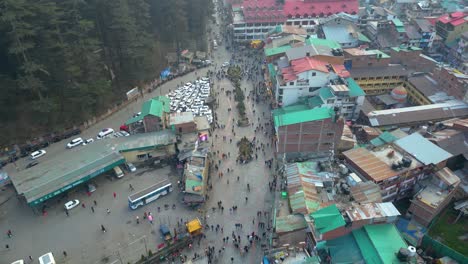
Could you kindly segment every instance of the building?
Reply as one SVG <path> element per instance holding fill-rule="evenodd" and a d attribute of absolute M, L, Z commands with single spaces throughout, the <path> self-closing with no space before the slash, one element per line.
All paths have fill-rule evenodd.
<path fill-rule="evenodd" d="M 369 42 L 369 39 L 362 34 L 356 24 L 357 20 L 357 16 L 351 16 L 345 13 L 339 13 L 320 20 L 320 27 L 319 36 L 322 38 L 336 41 L 344 48 L 351 48 L 356 47 L 361 44 Z"/>
<path fill-rule="evenodd" d="M 343 49 L 345 60 L 345 64 L 344 62 L 345 67 L 349 70 L 355 68 L 381 67 L 387 67 L 390 62 L 390 56 L 385 53 L 380 51 L 381 50 L 358 48 L 351 48 L 347 49 Z"/>
<path fill-rule="evenodd" d="M 468 62 L 468 31 L 467 31 L 463 33 L 462 33 L 460 37 L 455 40 L 456 41 L 452 43 L 448 46 L 450 47 L 449 53 L 448 60 L 449 61 L 454 65 L 460 66 Z"/>
<path fill-rule="evenodd" d="M 175 134 L 170 131 L 164 131 L 134 135 L 127 137 L 114 138 L 97 141 L 82 148 L 78 148 L 73 151 L 67 151 L 60 155 L 40 162 L 40 163 L 32 168 L 14 173 L 9 175 L 14 186 L 19 196 L 24 198 L 26 202 L 31 206 L 37 206 L 45 203 L 50 199 L 68 191 L 77 186 L 79 186 L 98 176 L 111 170 L 116 166 L 122 165 L 126 162 L 145 161 L 151 158 L 161 159 L 175 154 L 174 146 L 175 140 Z"/>
<path fill-rule="evenodd" d="M 142 106 L 141 112 L 133 117 L 126 121 L 125 125 L 129 126 L 130 130 L 137 133 L 146 132 L 153 132 L 163 130 L 168 127 L 168 120 L 167 116 L 170 112 L 170 99 L 165 96 L 158 96 L 145 102 Z"/>
<path fill-rule="evenodd" d="M 412 72 L 432 72 L 436 66 L 437 62 L 431 58 L 426 56 L 427 55 L 422 54 L 422 49 L 414 46 L 400 45 L 396 47 L 391 47 L 389 50 L 390 59 L 390 63 L 395 64 L 400 64 Z"/>
<path fill-rule="evenodd" d="M 343 126 L 343 120 L 337 116 L 332 109 L 325 107 L 310 109 L 303 105 L 294 106 L 276 109 L 273 112 L 274 125 L 277 139 L 275 146 L 277 155 L 285 156 L 286 160 L 292 157 L 311 155 L 322 156 L 329 156 L 336 150 L 342 134 Z"/>
<path fill-rule="evenodd" d="M 350 167 L 354 171 L 364 179 L 372 181 L 380 186 L 382 198 L 383 201 L 393 201 L 404 197 L 408 194 L 416 180 L 415 179 L 423 174 L 424 165 L 415 159 L 409 156 L 404 152 L 399 150 L 391 145 L 386 145 L 386 147 L 377 148 L 372 150 L 365 148 L 356 148 L 342 153 L 346 162 Z M 405 157 L 405 166 L 399 164 Z"/>
<path fill-rule="evenodd" d="M 305 55 L 292 53 L 289 49 L 286 53 L 290 62 L 288 66 L 281 68 L 281 71 L 276 75 L 275 96 L 276 101 L 279 106 L 287 106 L 297 103 L 299 97 L 315 95 L 320 88 L 329 84 L 332 79 L 336 79 L 338 76 L 345 77 L 349 77 L 349 73 L 342 66 L 336 65 L 331 65 L 327 63 L 310 56 L 310 53 L 306 50 L 304 51 Z"/>
<path fill-rule="evenodd" d="M 455 69 L 448 67 L 436 67 L 433 72 L 433 77 L 438 83 L 445 84 L 440 86 L 439 89 L 444 92 L 445 92 L 450 96 L 454 96 L 457 100 L 462 100 L 468 103 L 468 74 L 465 74 Z"/>
<path fill-rule="evenodd" d="M 383 128 L 388 129 L 402 127 L 415 127 L 426 124 L 429 122 L 434 122 L 441 121 L 453 118 L 464 118 L 468 116 L 468 106 L 466 103 L 459 101 L 451 101 L 449 102 L 435 104 L 401 108 L 396 109 L 376 110 L 368 113 L 365 118 L 364 122 L 373 127 Z"/>
<path fill-rule="evenodd" d="M 286 0 L 281 3 L 275 0 L 245 0 L 239 5 L 233 5 L 232 11 L 234 40 L 240 42 L 254 40 L 264 40 L 269 32 L 279 25 L 298 26 L 304 28 L 310 32 L 314 32 L 320 18 L 327 17 L 337 13 L 344 12 L 352 15 L 356 15 L 358 11 L 358 0 L 341 0 L 337 1 L 325 0 L 316 1 L 306 0 Z"/>
<path fill-rule="evenodd" d="M 185 184 L 182 199 L 185 204 L 191 206 L 196 206 L 205 202 L 206 198 L 207 188 L 207 181 L 209 174 L 209 165 L 210 163 L 208 155 L 209 149 L 205 148 L 206 149 L 199 149 L 191 152 L 191 154 L 186 160 L 184 170 L 184 176 L 183 174 Z"/>
<path fill-rule="evenodd" d="M 329 107 L 334 109 L 338 109 L 339 115 L 347 120 L 356 120 L 361 110 L 365 97 L 365 93 L 359 86 L 352 78 L 347 78 L 343 79 L 334 80 L 331 85 L 321 88 L 319 92 L 318 96 L 322 102 L 321 107 Z M 315 100 L 315 98 L 311 98 L 311 100 Z"/>
<path fill-rule="evenodd" d="M 175 132 L 180 134 L 196 132 L 197 130 L 197 125 L 194 119 L 193 113 L 191 112 L 181 112 L 179 113 L 171 113 L 169 116 L 169 124 L 171 127 Z"/>
<path fill-rule="evenodd" d="M 405 263 L 397 257 L 400 249 L 409 249 L 412 253 L 416 254 L 416 248 L 409 247 L 397 229 L 394 224 L 379 224 L 377 225 L 368 225 L 354 231 L 350 234 L 334 239 L 323 241 L 316 246 L 316 250 L 311 252 L 316 252 L 322 260 L 333 260 L 333 263 Z M 416 262 L 413 256 L 411 262 Z"/>
<path fill-rule="evenodd" d="M 353 68 L 349 69 L 351 76 L 367 95 L 376 95 L 390 92 L 393 89 L 398 86 L 403 85 L 408 73 L 407 69 L 400 65 L 389 65 L 381 67 L 374 67 L 372 64 L 367 67 Z"/>
<path fill-rule="evenodd" d="M 417 27 L 419 34 L 421 34 L 420 44 L 419 47 L 425 50 L 430 49 L 436 36 L 436 33 L 435 26 L 431 24 L 429 20 L 423 18 L 421 19 L 416 19 L 415 18 L 414 23 Z"/>
<path fill-rule="evenodd" d="M 427 227 L 432 221 L 451 201 L 456 189 L 460 183 L 460 179 L 448 168 L 444 168 L 429 176 L 429 177 L 417 183 L 415 187 L 417 192 L 411 201 L 411 205 L 408 211 L 411 215 L 413 220 Z"/>
<path fill-rule="evenodd" d="M 445 44 L 448 44 L 454 41 L 461 36 L 461 34 L 468 31 L 468 16 L 466 13 L 459 11 L 461 12 L 455 12 L 450 14 L 446 14 L 438 18 L 436 22 L 436 30 L 437 34 L 442 38 Z"/>

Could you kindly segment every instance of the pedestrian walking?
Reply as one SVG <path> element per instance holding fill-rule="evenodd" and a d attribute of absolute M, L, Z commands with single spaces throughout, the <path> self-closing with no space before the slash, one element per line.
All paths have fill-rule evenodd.
<path fill-rule="evenodd" d="M 136 216 L 136 223 L 139 224 L 140 223 L 139 218 L 139 216 Z"/>
<path fill-rule="evenodd" d="M 110 214 L 110 209 L 108 207 L 106 210 L 107 214 Z"/>
<path fill-rule="evenodd" d="M 129 187 L 130 191 L 134 191 L 134 189 L 132 185 L 133 184 L 129 184 Z M 114 197 L 115 199 L 115 196 Z"/>
<path fill-rule="evenodd" d="M 103 231 L 105 233 L 106 232 L 106 228 L 102 225 L 101 226 L 102 233 Z"/>
<path fill-rule="evenodd" d="M 12 236 L 12 232 L 13 231 L 9 230 L 7 232 L 8 237 L 11 238 Z"/>
<path fill-rule="evenodd" d="M 68 218 L 69 214 L 69 211 L 67 210 L 65 210 L 66 215 Z"/>
<path fill-rule="evenodd" d="M 83 202 L 82 204 L 82 208 L 86 208 L 85 204 Z"/>
<path fill-rule="evenodd" d="M 95 206 L 97 206 L 97 201 L 95 200 L 93 201 Z"/>
<path fill-rule="evenodd" d="M 248 199 L 248 197 L 245 197 L 245 201 L 247 205 Z"/>
<path fill-rule="evenodd" d="M 113 192 L 113 197 L 116 198 L 116 192 Z"/>
<path fill-rule="evenodd" d="M 33 260 L 32 256 L 30 254 L 29 259 L 31 263 Z"/>
<path fill-rule="evenodd" d="M 91 209 L 94 214 L 95 211 L 93 205 L 92 207 L 91 205 Z"/>
<path fill-rule="evenodd" d="M 65 251 L 63 251 L 63 254 L 66 259 L 67 256 L 67 252 Z"/>

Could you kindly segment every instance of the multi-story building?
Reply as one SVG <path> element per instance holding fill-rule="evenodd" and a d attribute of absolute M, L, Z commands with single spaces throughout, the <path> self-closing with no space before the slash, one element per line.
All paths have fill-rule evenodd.
<path fill-rule="evenodd" d="M 168 121 L 168 116 L 170 112 L 170 99 L 165 96 L 158 96 L 143 103 L 141 113 L 126 121 L 125 125 L 129 126 L 129 129 L 138 133 L 145 132 L 151 132 L 160 131 L 165 129 L 169 126 Z"/>
<path fill-rule="evenodd" d="M 232 15 L 233 21 L 234 40 L 239 41 L 247 41 L 257 39 L 263 40 L 268 32 L 273 29 L 278 25 L 291 25 L 300 26 L 306 29 L 310 32 L 314 32 L 320 18 L 343 12 L 353 15 L 356 15 L 358 11 L 358 0 L 320 0 L 316 1 L 308 0 L 286 0 L 282 1 L 272 0 L 244 0 L 241 5 L 233 5 Z"/>
<path fill-rule="evenodd" d="M 435 27 L 431 24 L 429 20 L 423 18 L 421 19 L 415 19 L 414 22 L 418 29 L 418 32 L 421 34 L 420 45 L 419 47 L 423 49 L 428 49 L 432 47 L 433 42 L 436 35 Z"/>
<path fill-rule="evenodd" d="M 290 60 L 290 66 L 281 68 L 276 77 L 275 96 L 278 106 L 286 106 L 297 103 L 299 97 L 316 95 L 320 88 L 329 84 L 332 79 L 336 79 L 338 76 L 349 77 L 349 73 L 341 66 L 334 66 L 328 63 L 316 59 L 306 55 L 311 53 L 305 52 L 306 57 Z"/>
<path fill-rule="evenodd" d="M 448 95 L 453 96 L 458 99 L 463 101 L 468 102 L 468 74 L 465 74 L 455 69 L 448 67 L 436 67 L 433 72 L 433 77 L 438 83 L 445 84 L 438 87 L 440 90 L 446 92 Z"/>
<path fill-rule="evenodd" d="M 410 4 L 405 10 L 407 17 L 411 19 L 428 17 L 435 16 L 439 16 L 443 14 L 443 9 L 439 2 L 431 1 L 415 1 Z"/>
<path fill-rule="evenodd" d="M 409 72 L 401 65 L 390 65 L 379 67 L 375 67 L 372 65 L 367 66 L 369 67 L 351 68 L 349 71 L 352 77 L 356 82 L 364 91 L 368 95 L 373 95 L 387 93 L 391 91 L 394 88 L 403 84 Z"/>
<path fill-rule="evenodd" d="M 455 41 L 450 47 L 450 49 L 448 59 L 452 64 L 453 65 L 457 65 L 457 68 L 463 64 L 468 62 L 468 31 L 466 31 L 458 38 Z"/>
<path fill-rule="evenodd" d="M 276 154 L 287 159 L 296 157 L 317 156 L 331 156 L 338 146 L 341 138 L 344 122 L 331 108 L 325 107 L 310 109 L 305 105 L 296 105 L 293 106 L 275 109 L 273 112 L 273 117 L 276 134 Z"/>
<path fill-rule="evenodd" d="M 433 59 L 422 54 L 422 49 L 414 46 L 400 45 L 396 47 L 391 47 L 388 52 L 390 56 L 390 63 L 395 64 L 400 64 L 409 70 L 416 72 L 431 72 L 435 67 L 437 63 Z"/>
<path fill-rule="evenodd" d="M 436 30 L 437 34 L 442 38 L 445 44 L 449 44 L 454 41 L 461 36 L 464 32 L 468 31 L 468 14 L 463 12 L 454 12 L 456 13 L 447 14 L 440 17 L 438 19 L 436 22 Z"/>
<path fill-rule="evenodd" d="M 358 117 L 365 98 L 365 94 L 363 90 L 357 84 L 352 78 L 340 78 L 331 82 L 333 83 L 326 87 L 321 88 L 317 97 L 319 97 L 321 102 L 322 102 L 321 107 L 325 106 L 330 107 L 334 109 L 338 109 L 340 116 L 347 120 L 356 120 Z M 313 97 L 309 99 L 314 101 L 318 100 Z"/>
<path fill-rule="evenodd" d="M 325 18 L 320 21 L 320 27 L 318 31 L 319 37 L 336 41 L 344 48 L 349 48 L 356 47 L 362 43 L 370 41 L 359 31 L 359 29 L 356 24 L 357 20 L 357 16 L 351 16 L 345 13 L 335 14 L 329 17 Z"/>
<path fill-rule="evenodd" d="M 448 168 L 444 168 L 429 176 L 429 177 L 417 183 L 415 187 L 418 191 L 411 201 L 410 207 L 408 210 L 414 220 L 425 226 L 429 226 L 432 221 L 450 202 L 457 188 L 460 183 L 460 179 Z"/>

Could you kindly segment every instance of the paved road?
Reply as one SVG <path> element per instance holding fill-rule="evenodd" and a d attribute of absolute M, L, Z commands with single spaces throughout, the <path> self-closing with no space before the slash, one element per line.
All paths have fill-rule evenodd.
<path fill-rule="evenodd" d="M 187 220 L 200 214 L 182 207 L 178 202 L 180 193 L 176 192 L 136 211 L 128 210 L 126 198 L 130 192 L 128 185 L 132 184 L 135 189 L 139 189 L 153 182 L 158 175 L 169 175 L 172 182 L 176 183 L 178 177 L 176 173 L 167 168 L 126 175 L 122 180 L 110 180 L 103 175 L 94 180 L 99 189 L 89 197 L 79 188 L 69 195 L 69 199 L 79 199 L 87 206 L 73 209 L 67 218 L 62 208 L 64 201 L 54 200 L 47 216 L 36 215 L 29 207 L 14 198 L 0 206 L 0 231 L 3 235 L 0 239 L 0 263 L 8 263 L 20 258 L 27 259 L 30 254 L 35 259 L 42 254 L 52 250 L 61 263 L 100 263 L 106 257 L 111 264 L 120 259 L 125 263 L 138 259 L 145 250 L 150 249 L 154 252 L 157 245 L 162 242 L 158 229 L 159 223 L 166 223 L 174 227 L 181 217 Z M 235 263 L 258 263 L 263 253 L 259 246 L 267 241 L 255 242 L 248 253 L 242 253 L 233 246 L 232 239 L 224 245 L 225 249 L 219 256 L 218 251 L 223 245 L 222 237 L 231 236 L 232 230 L 241 237 L 241 247 L 249 244 L 246 236 L 252 232 L 262 235 L 263 230 L 259 229 L 257 223 L 261 221 L 267 224 L 272 220 L 268 217 L 257 218 L 257 211 L 271 211 L 272 195 L 268 188 L 268 182 L 272 180 L 270 170 L 264 165 L 264 161 L 272 158 L 272 150 L 267 148 L 265 155 L 258 151 L 258 160 L 242 165 L 237 165 L 235 159 L 237 152 L 236 142 L 244 136 L 250 139 L 255 137 L 265 144 L 270 141 L 263 134 L 254 132 L 260 113 L 269 111 L 266 104 L 261 103 L 252 105 L 252 101 L 246 101 L 247 113 L 250 120 L 256 125 L 242 128 L 235 126 L 235 137 L 231 129 L 234 119 L 238 119 L 234 101 L 220 93 L 219 98 L 219 107 L 216 111 L 220 123 L 225 125 L 226 129 L 217 129 L 212 136 L 214 151 L 229 153 L 231 157 L 222 161 L 220 168 L 224 175 L 219 179 L 217 171 L 213 171 L 212 184 L 213 188 L 206 206 L 206 224 L 215 226 L 219 224 L 223 229 L 224 233 L 209 230 L 205 232 L 206 238 L 189 250 L 182 252 L 190 258 L 196 253 L 203 255 L 206 247 L 214 246 L 218 263 L 229 263 L 232 256 Z M 117 128 L 134 113 L 139 111 L 143 102 L 154 96 L 167 93 L 178 84 L 192 81 L 198 76 L 205 75 L 208 69 L 202 69 L 162 85 L 157 90 L 125 108 L 91 128 L 83 132 L 82 138 L 94 137 L 104 127 Z M 60 155 L 65 149 L 66 142 L 59 142 L 47 148 L 47 159 Z M 231 53 L 222 46 L 215 53 L 214 61 L 218 66 L 231 58 Z M 154 225 L 142 220 L 140 224 L 136 224 L 135 218 L 138 214 L 141 220 L 144 211 L 152 211 L 156 216 Z M 166 204 L 178 203 L 177 210 L 162 211 L 158 214 L 157 207 Z M 225 89 L 232 89 L 230 82 L 225 79 L 215 84 Z M 225 209 L 222 214 L 218 209 L 214 212 L 210 209 L 217 206 L 217 201 L 222 201 Z M 246 96 L 252 89 L 252 82 L 243 81 L 242 87 L 246 89 Z M 5 189 L 1 195 L 15 195 L 11 189 Z M 94 199 L 98 202 L 94 213 L 90 210 Z M 238 210 L 234 213 L 229 213 L 229 208 L 238 205 Z M 13 237 L 9 238 L 5 235 L 8 229 L 13 230 Z M 100 231 L 102 223 L 109 231 L 104 234 Z M 207 257 L 202 257 L 196 263 L 207 263 Z M 236 230 L 235 223 L 241 223 L 244 228 Z M 19 168 L 23 167 L 26 161 L 19 161 Z M 14 167 L 8 166 L 7 171 L 14 172 Z M 67 251 L 66 259 L 60 252 Z M 111 215 L 105 212 L 107 208 L 111 209 Z M 115 199 L 112 195 L 113 191 L 118 195 Z M 227 138 L 226 143 L 222 139 L 223 135 Z M 226 111 L 228 107 L 232 108 L 231 112 Z M 249 183 L 251 191 L 246 190 Z M 269 121 L 261 117 L 262 122 Z M 10 249 L 4 249 L 8 243 Z M 232 137 L 233 143 L 228 142 Z M 231 172 L 227 173 L 229 167 Z"/>

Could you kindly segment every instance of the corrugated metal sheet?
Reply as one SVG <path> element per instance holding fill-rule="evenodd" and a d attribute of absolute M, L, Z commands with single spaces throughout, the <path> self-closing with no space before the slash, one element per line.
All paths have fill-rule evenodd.
<path fill-rule="evenodd" d="M 303 215 L 300 215 L 296 214 L 298 215 L 293 215 L 281 216 L 276 218 L 276 223 L 275 230 L 276 228 L 276 233 L 282 233 L 294 231 L 302 229 L 304 229 L 308 226 L 305 220 Z"/>
<path fill-rule="evenodd" d="M 382 198 L 380 188 L 377 184 L 376 184 L 372 182 L 368 181 L 366 182 L 361 182 L 356 185 L 351 187 L 350 189 L 351 195 L 354 199 L 357 202 L 361 204 L 371 203 L 376 202 L 381 202 Z"/>
<path fill-rule="evenodd" d="M 427 139 L 422 136 L 418 133 L 414 133 L 406 137 L 395 141 L 395 144 L 425 165 L 432 164 L 437 164 L 445 160 L 449 159 L 452 155 L 446 151 L 431 142 Z"/>
<path fill-rule="evenodd" d="M 354 222 L 355 221 L 370 219 L 379 219 L 399 216 L 400 214 L 394 205 L 390 202 L 386 203 L 372 203 L 356 206 L 351 209 L 345 211 L 350 220 Z"/>
<path fill-rule="evenodd" d="M 357 167 L 365 173 L 368 177 L 377 182 L 393 177 L 399 174 L 400 172 L 391 169 L 391 167 L 381 160 L 371 152 L 364 148 L 359 148 L 355 149 L 352 149 L 343 153 L 344 156 Z"/>

